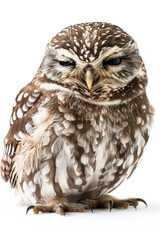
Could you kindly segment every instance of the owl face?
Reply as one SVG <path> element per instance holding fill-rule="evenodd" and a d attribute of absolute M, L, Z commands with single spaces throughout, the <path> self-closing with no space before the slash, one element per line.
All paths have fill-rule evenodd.
<path fill-rule="evenodd" d="M 132 92 L 135 96 L 142 91 L 143 84 L 141 84 L 141 91 L 138 91 L 137 86 L 137 79 L 145 75 L 145 68 L 142 69 L 142 62 L 135 41 L 119 27 L 105 23 L 87 23 L 85 24 L 79 24 L 63 29 L 60 33 L 55 36 L 47 46 L 46 53 L 43 62 L 43 71 L 50 82 L 61 86 L 68 89 L 68 90 L 87 101 L 99 104 L 111 104 L 116 101 L 121 101 L 125 99 L 129 99 L 128 92 Z"/>

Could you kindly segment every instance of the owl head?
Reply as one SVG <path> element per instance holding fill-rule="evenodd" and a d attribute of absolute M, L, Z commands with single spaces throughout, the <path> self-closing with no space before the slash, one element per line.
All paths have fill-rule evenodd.
<path fill-rule="evenodd" d="M 143 93 L 147 83 L 146 71 L 135 41 L 125 32 L 117 26 L 106 23 L 96 22 L 94 23 L 86 23 L 70 26 L 64 29 L 59 33 L 48 43 L 42 65 L 42 71 L 45 76 L 44 81 L 47 81 L 51 89 L 56 87 L 68 92 L 88 102 L 95 103 L 93 104 L 107 105 L 119 103 L 127 101 Z"/>

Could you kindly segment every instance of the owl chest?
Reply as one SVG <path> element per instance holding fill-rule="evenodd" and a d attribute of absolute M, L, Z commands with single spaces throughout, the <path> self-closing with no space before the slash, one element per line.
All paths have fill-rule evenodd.
<path fill-rule="evenodd" d="M 54 153 L 54 157 L 56 169 L 55 174 L 55 183 L 58 183 L 62 193 L 67 194 L 73 193 L 77 194 L 81 192 L 94 192 L 94 194 L 100 194 L 100 192 L 113 187 L 120 180 L 122 175 L 127 175 L 134 167 L 133 160 L 133 154 L 128 152 L 128 148 L 132 143 L 129 135 L 124 134 L 123 130 L 124 126 L 117 125 L 115 124 L 114 126 L 101 116 L 98 119 L 93 116 L 86 121 L 77 121 L 70 117 L 70 122 L 68 115 L 68 120 L 64 119 L 60 122 L 53 125 L 53 130 L 57 133 L 57 138 L 52 145 L 52 152 Z M 133 146 L 132 151 L 135 151 L 136 146 Z M 127 162 L 125 162 L 127 156 L 128 158 Z M 130 169 L 130 164 L 133 165 Z"/>

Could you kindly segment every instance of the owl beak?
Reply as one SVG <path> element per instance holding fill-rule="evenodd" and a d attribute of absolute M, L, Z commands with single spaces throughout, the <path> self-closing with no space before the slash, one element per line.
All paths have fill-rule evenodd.
<path fill-rule="evenodd" d="M 91 90 L 93 82 L 93 76 L 91 70 L 87 70 L 85 74 L 85 81 L 89 90 Z"/>

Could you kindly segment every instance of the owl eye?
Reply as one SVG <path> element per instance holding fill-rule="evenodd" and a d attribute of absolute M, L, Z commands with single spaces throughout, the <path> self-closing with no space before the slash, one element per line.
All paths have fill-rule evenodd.
<path fill-rule="evenodd" d="M 75 62 L 63 61 L 59 61 L 59 64 L 62 66 L 67 66 L 65 67 L 70 66 L 74 66 L 75 68 Z"/>
<path fill-rule="evenodd" d="M 122 60 L 122 58 L 121 57 L 117 57 L 112 59 L 106 60 L 103 61 L 103 66 L 105 67 L 107 65 L 115 66 L 121 64 Z"/>

